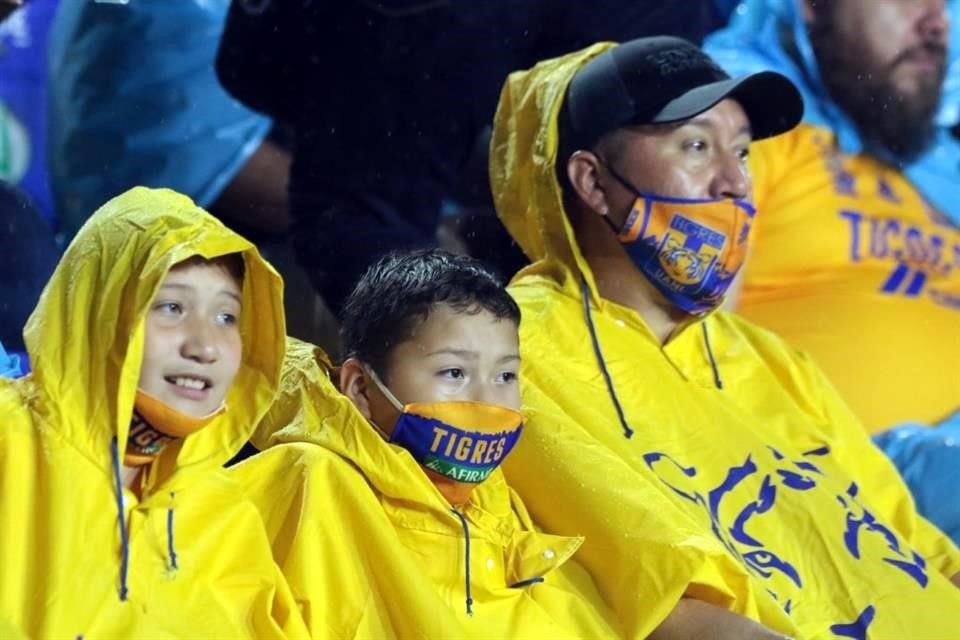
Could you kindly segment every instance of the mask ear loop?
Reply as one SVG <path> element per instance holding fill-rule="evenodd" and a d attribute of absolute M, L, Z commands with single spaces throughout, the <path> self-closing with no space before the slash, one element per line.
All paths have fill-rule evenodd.
<path fill-rule="evenodd" d="M 601 215 L 602 220 L 603 220 L 615 235 L 619 238 L 622 232 L 609 217 L 609 211 L 605 208 Z"/>
<path fill-rule="evenodd" d="M 626 189 L 637 197 L 642 199 L 647 203 L 647 196 L 641 192 L 632 185 L 614 169 L 605 159 L 595 152 L 594 152 L 599 162 L 610 174 L 618 182 Z M 609 218 L 609 212 L 606 206 L 601 214 L 601 218 L 619 239 L 625 234 L 627 225 L 630 219 L 629 216 L 622 227 L 618 228 L 616 224 Z"/>
<path fill-rule="evenodd" d="M 404 406 L 387 387 L 372 368 L 368 365 L 364 364 L 363 369 L 371 380 L 396 410 L 402 414 L 404 411 Z M 391 436 L 385 432 L 372 420 L 367 420 L 383 439 L 388 442 L 392 441 Z"/>
<path fill-rule="evenodd" d="M 404 406 L 394 395 L 381 380 L 371 366 L 364 365 L 364 369 L 371 379 L 388 400 L 394 408 L 401 412 L 404 412 Z"/>

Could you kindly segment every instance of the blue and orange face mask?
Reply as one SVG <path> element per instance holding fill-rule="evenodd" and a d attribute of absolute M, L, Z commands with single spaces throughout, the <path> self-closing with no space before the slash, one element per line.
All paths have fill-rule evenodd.
<path fill-rule="evenodd" d="M 446 401 L 430 403 L 414 403 L 402 405 L 375 373 L 368 368 L 369 375 L 384 395 L 400 413 L 390 436 L 381 433 L 390 442 L 407 450 L 422 467 L 459 483 L 476 484 L 483 482 L 506 458 L 518 441 L 522 430 L 522 416 L 518 411 L 491 404 L 469 401 Z"/>
<path fill-rule="evenodd" d="M 751 204 L 737 199 L 684 199 L 663 197 L 641 192 L 610 168 L 611 175 L 638 197 L 622 227 L 618 229 L 607 217 L 603 218 L 613 230 L 636 266 L 668 301 L 687 313 L 698 314 L 717 307 L 745 261 L 755 210 Z"/>

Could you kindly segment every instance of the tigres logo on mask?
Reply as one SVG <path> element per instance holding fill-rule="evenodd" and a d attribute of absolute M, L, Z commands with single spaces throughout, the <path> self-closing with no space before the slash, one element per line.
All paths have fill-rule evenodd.
<path fill-rule="evenodd" d="M 726 242 L 725 236 L 705 226 L 680 215 L 673 215 L 658 254 L 658 260 L 667 275 L 679 285 L 695 285 L 701 283 L 723 249 Z"/>
<path fill-rule="evenodd" d="M 749 202 L 730 198 L 694 199 L 660 196 L 642 192 L 634 187 L 611 168 L 612 175 L 637 196 L 625 221 L 618 227 L 607 215 L 602 218 L 615 233 L 636 267 L 668 301 L 687 313 L 698 314 L 718 306 L 745 259 L 755 210 Z"/>
<path fill-rule="evenodd" d="M 670 277 L 683 284 L 696 284 L 702 281 L 706 274 L 707 269 L 713 259 L 712 255 L 699 254 L 691 248 L 683 246 L 680 241 L 672 237 L 668 237 L 659 255 L 661 265 Z"/>

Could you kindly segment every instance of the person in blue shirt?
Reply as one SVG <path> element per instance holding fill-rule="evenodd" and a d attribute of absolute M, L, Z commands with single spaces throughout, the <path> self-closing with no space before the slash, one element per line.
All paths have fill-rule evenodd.
<path fill-rule="evenodd" d="M 0 179 L 23 190 L 37 206 L 51 225 L 56 222 L 47 169 L 45 105 L 46 101 L 46 51 L 47 37 L 59 0 L 32 0 L 26 3 L 20 1 L 0 0 L 0 22 L 4 12 L 10 12 L 0 28 Z"/>
<path fill-rule="evenodd" d="M 0 377 L 16 378 L 22 375 L 19 358 L 18 356 L 7 353 L 0 342 Z"/>
<path fill-rule="evenodd" d="M 61 0 L 49 36 L 49 141 L 48 156 L 57 212 L 63 233 L 70 239 L 92 211 L 111 196 L 138 185 L 170 188 L 185 194 L 235 228 L 249 234 L 278 235 L 287 231 L 286 183 L 290 155 L 269 138 L 272 121 L 245 108 L 226 93 L 216 79 L 213 63 L 230 0 L 179 0 L 175 2 L 95 2 L 91 0 Z"/>
<path fill-rule="evenodd" d="M 0 264 L 0 341 L 14 353 L 25 352 L 22 330 L 59 258 L 59 252 L 55 242 L 52 230 L 39 209 L 24 191 L 10 184 L 0 181 Z"/>

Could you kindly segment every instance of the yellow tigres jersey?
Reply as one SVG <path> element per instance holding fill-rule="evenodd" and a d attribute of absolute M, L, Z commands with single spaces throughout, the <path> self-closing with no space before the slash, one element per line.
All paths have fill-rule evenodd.
<path fill-rule="evenodd" d="M 803 125 L 789 133 L 754 145 L 752 150 L 758 214 L 741 297 L 736 311 L 775 332 L 813 355 L 871 433 L 905 422 L 935 423 L 960 408 L 960 374 L 955 367 L 960 360 L 960 231 L 930 207 L 897 170 L 864 155 L 850 156 L 834 150 L 832 134 L 821 128 Z"/>

